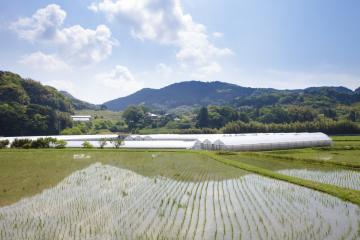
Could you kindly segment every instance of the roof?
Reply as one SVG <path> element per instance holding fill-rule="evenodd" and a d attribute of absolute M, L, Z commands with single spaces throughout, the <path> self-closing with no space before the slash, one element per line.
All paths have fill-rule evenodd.
<path fill-rule="evenodd" d="M 75 118 L 90 118 L 93 116 L 89 115 L 73 115 L 70 117 Z"/>

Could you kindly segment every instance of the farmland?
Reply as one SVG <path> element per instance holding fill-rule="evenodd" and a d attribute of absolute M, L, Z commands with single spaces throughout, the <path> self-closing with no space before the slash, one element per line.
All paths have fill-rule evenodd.
<path fill-rule="evenodd" d="M 356 239 L 360 238 L 359 172 L 356 167 L 333 164 L 343 162 L 347 155 L 354 156 L 348 161 L 356 165 L 360 160 L 353 155 L 357 150 L 357 140 L 351 139 L 352 149 L 341 138 L 332 148 L 278 151 L 253 153 L 223 153 L 187 151 L 161 151 L 97 149 L 0 150 L 0 239 L 132 239 L 136 238 L 155 239 L 295 239 Z M 332 162 L 317 161 L 316 154 L 339 152 Z"/>

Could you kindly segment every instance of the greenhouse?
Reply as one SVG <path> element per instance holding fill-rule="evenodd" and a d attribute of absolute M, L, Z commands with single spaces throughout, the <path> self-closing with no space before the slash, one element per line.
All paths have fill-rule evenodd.
<path fill-rule="evenodd" d="M 331 146 L 332 141 L 326 134 L 320 133 L 255 133 L 253 134 L 194 134 L 185 135 L 175 134 L 139 135 L 131 135 L 125 138 L 125 142 L 136 141 L 158 142 L 170 144 L 171 143 L 181 148 L 180 146 L 182 142 L 190 142 L 193 144 L 191 149 L 202 150 L 214 150 L 237 151 L 248 151 L 265 150 L 286 149 L 312 147 Z"/>
<path fill-rule="evenodd" d="M 67 141 L 67 147 L 82 147 L 82 143 L 86 141 L 90 142 L 94 147 L 98 147 L 100 140 L 106 139 L 108 142 L 105 147 L 109 148 L 114 147 L 111 140 L 121 138 L 124 140 L 120 148 L 158 149 L 186 149 L 203 150 L 226 151 L 253 151 L 264 150 L 287 149 L 311 147 L 331 146 L 332 140 L 326 134 L 320 133 L 255 133 L 253 134 L 171 134 L 134 135 L 130 135 L 125 137 L 116 135 L 87 135 L 49 136 L 57 139 Z M 35 140 L 42 137 L 20 137 L 2 138 L 7 139 L 11 142 L 15 139 L 28 139 Z"/>

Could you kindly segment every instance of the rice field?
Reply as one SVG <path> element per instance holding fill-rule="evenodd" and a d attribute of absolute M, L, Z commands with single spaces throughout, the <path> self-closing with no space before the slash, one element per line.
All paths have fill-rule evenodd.
<path fill-rule="evenodd" d="M 192 152 L 158 151 L 77 150 L 0 150 L 0 186 L 10 190 L 5 192 L 0 191 L 0 220 L 0 239 L 65 239 L 241 239 L 360 239 L 360 207 L 327 194 L 282 181 L 271 179 L 220 163 L 203 155 Z M 47 183 L 34 190 L 29 185 L 36 181 Z M 273 171 L 283 171 L 287 169 L 276 166 Z M 9 191 L 15 187 L 19 191 Z"/>
<path fill-rule="evenodd" d="M 191 182 L 174 180 L 166 177 L 145 177 L 131 171 L 99 163 L 95 163 L 82 170 L 76 171 L 54 187 L 46 190 L 39 194 L 0 209 L 0 239 L 133 239 L 137 238 L 154 239 L 164 238 L 177 239 L 306 239 L 353 239 L 359 238 L 360 210 L 358 206 L 344 202 L 334 197 L 304 188 L 252 174 L 244 175 L 238 178 L 223 180 L 208 180 L 206 172 L 199 173 L 202 181 Z"/>
<path fill-rule="evenodd" d="M 230 155 L 225 158 L 237 161 L 265 169 L 275 171 L 282 174 L 286 175 L 300 178 L 333 185 L 360 191 L 360 171 L 347 168 L 330 166 L 319 164 L 314 164 L 307 162 L 298 161 L 294 160 L 290 160 L 270 158 L 250 157 L 249 156 L 245 157 L 240 155 Z"/>
<path fill-rule="evenodd" d="M 278 171 L 281 173 L 287 175 L 315 181 L 334 185 L 338 186 L 352 189 L 360 191 L 360 171 L 344 170 L 322 171 L 311 170 L 305 169 L 289 169 L 285 170 Z"/>

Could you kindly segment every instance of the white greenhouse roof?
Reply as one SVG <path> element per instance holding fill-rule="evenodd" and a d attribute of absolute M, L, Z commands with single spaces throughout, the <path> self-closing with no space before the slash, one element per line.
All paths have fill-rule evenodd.
<path fill-rule="evenodd" d="M 124 145 L 120 146 L 123 148 L 130 148 L 149 149 L 190 149 L 194 147 L 195 141 L 124 141 Z"/>

